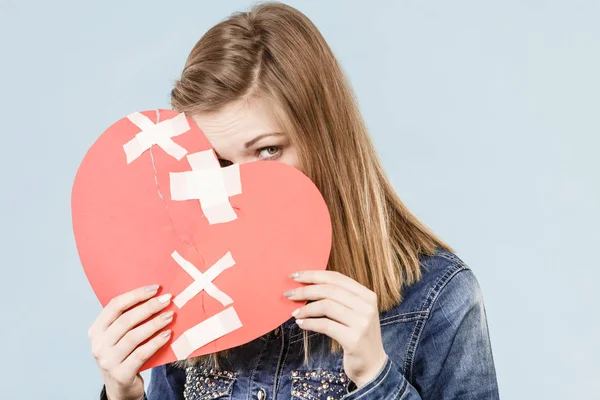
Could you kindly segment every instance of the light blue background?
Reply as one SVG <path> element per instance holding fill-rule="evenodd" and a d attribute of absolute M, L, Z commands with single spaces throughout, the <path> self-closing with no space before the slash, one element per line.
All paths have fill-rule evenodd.
<path fill-rule="evenodd" d="M 534 399 L 591 398 L 600 391 L 600 328 L 598 307 L 600 198 L 600 2 L 591 0 L 535 1 L 410 1 L 291 1 L 321 29 L 351 79 L 379 153 L 398 192 L 413 212 L 456 248 L 459 255 L 473 267 L 484 290 L 502 398 L 507 399 Z M 4 399 L 95 399 L 101 384 L 85 333 L 100 309 L 79 264 L 70 226 L 70 190 L 76 169 L 87 148 L 108 125 L 133 111 L 168 106 L 168 93 L 192 46 L 208 28 L 234 11 L 248 7 L 249 1 L 52 1 L 0 0 L 1 219 L 2 271 L 0 286 L 3 308 L 0 360 L 0 397 Z"/>

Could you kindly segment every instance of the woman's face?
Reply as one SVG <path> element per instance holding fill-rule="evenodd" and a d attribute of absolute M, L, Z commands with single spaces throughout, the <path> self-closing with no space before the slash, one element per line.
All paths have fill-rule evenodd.
<path fill-rule="evenodd" d="M 299 169 L 299 162 L 296 150 L 291 144 L 286 134 L 282 131 L 266 101 L 254 98 L 255 99 L 232 102 L 217 112 L 196 114 L 191 117 L 204 133 L 212 145 L 223 167 L 232 163 L 242 163 L 261 160 L 278 160 Z"/>

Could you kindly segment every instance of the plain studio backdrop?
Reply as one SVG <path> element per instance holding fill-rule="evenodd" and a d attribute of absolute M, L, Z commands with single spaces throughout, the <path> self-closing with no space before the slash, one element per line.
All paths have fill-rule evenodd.
<path fill-rule="evenodd" d="M 484 293 L 501 394 L 504 399 L 574 399 L 595 397 L 600 389 L 599 255 L 600 227 L 600 2 L 591 0 L 535 1 L 314 1 L 288 2 L 309 16 L 327 39 L 351 81 L 384 166 L 398 193 L 411 210 L 448 242 L 476 273 Z M 96 399 L 102 383 L 91 355 L 86 331 L 101 309 L 79 264 L 71 228 L 70 192 L 76 169 L 88 148 L 108 125 L 134 111 L 169 107 L 169 92 L 192 47 L 205 31 L 232 12 L 248 8 L 250 1 L 83 1 L 0 0 L 1 225 L 2 259 L 0 285 L 3 308 L 0 354 L 0 397 L 4 399 Z"/>

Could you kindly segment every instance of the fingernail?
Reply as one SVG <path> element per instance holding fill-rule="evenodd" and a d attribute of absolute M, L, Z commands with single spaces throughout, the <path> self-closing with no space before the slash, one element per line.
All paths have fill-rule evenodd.
<path fill-rule="evenodd" d="M 158 290 L 159 286 L 158 284 L 154 284 L 145 287 L 144 290 L 148 292 L 154 292 Z"/>
<path fill-rule="evenodd" d="M 295 321 L 297 325 L 302 326 L 302 325 L 304 322 L 304 320 L 302 319 L 296 319 L 296 321 Z"/>
<path fill-rule="evenodd" d="M 165 320 L 168 320 L 172 318 L 174 313 L 173 311 L 169 311 L 161 315 L 161 318 Z"/>
<path fill-rule="evenodd" d="M 167 331 L 163 331 L 161 334 L 162 337 L 167 338 L 171 335 L 171 330 L 165 330 Z"/>
<path fill-rule="evenodd" d="M 291 274 L 290 277 L 292 279 L 297 279 L 301 274 L 301 272 L 295 272 Z"/>
<path fill-rule="evenodd" d="M 295 290 L 291 289 L 293 290 L 289 290 L 284 293 L 284 296 L 289 298 L 290 297 L 294 295 L 295 291 Z"/>
<path fill-rule="evenodd" d="M 295 317 L 298 315 L 300 309 L 297 309 L 292 312 L 292 316 Z"/>
<path fill-rule="evenodd" d="M 168 303 L 172 296 L 171 294 L 165 294 L 158 297 L 158 299 L 159 303 L 163 304 Z"/>

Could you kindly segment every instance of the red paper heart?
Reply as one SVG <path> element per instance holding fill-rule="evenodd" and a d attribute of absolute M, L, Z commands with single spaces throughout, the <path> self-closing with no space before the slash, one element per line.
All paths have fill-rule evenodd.
<path fill-rule="evenodd" d="M 128 164 L 123 146 L 141 130 L 126 117 L 108 128 L 88 151 L 77 172 L 72 193 L 72 218 L 78 252 L 86 274 L 103 307 L 114 297 L 135 288 L 156 283 L 161 284 L 161 293 L 179 294 L 195 280 L 174 261 L 171 254 L 176 251 L 203 273 L 228 252 L 234 257 L 235 265 L 219 274 L 213 281 L 217 288 L 229 296 L 243 326 L 194 351 L 190 357 L 211 353 L 244 344 L 274 329 L 289 318 L 291 312 L 300 305 L 285 298 L 283 291 L 299 286 L 288 276 L 293 272 L 308 269 L 326 269 L 331 245 L 331 225 L 328 210 L 321 195 L 310 179 L 298 170 L 282 163 L 273 161 L 252 162 L 240 165 L 242 193 L 228 198 L 238 217 L 234 221 L 210 225 L 197 200 L 173 201 L 169 193 L 170 172 L 183 172 L 192 169 L 186 157 L 178 160 L 156 145 Z M 171 343 L 190 328 L 227 308 L 203 290 L 180 309 L 172 303 L 169 307 L 176 315 L 172 328 Z M 211 145 L 197 126 L 188 118 L 190 130 L 172 139 L 190 154 L 211 149 Z M 175 361 L 177 356 L 167 344 L 143 366 L 141 370 Z M 178 113 L 170 110 L 142 112 L 155 123 L 176 117 Z"/>

